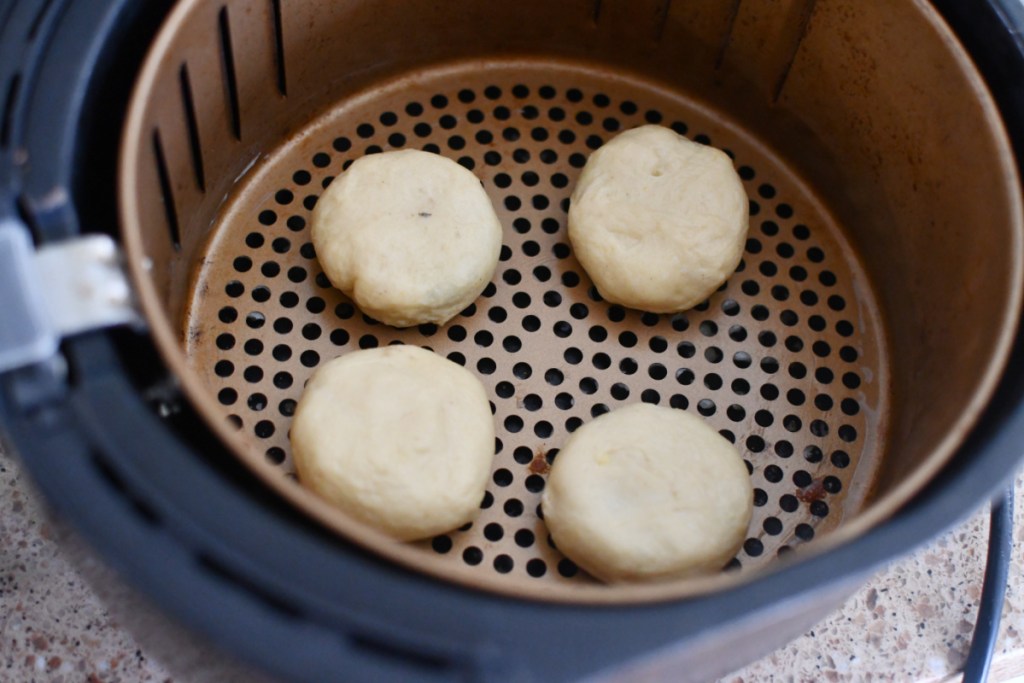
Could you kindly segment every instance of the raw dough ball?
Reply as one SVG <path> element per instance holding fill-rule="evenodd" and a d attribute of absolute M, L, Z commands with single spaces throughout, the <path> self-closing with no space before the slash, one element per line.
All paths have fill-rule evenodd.
<path fill-rule="evenodd" d="M 607 581 L 674 578 L 721 570 L 743 543 L 752 513 L 752 485 L 745 465 L 736 449 L 703 420 L 679 410 L 637 403 L 603 415 L 575 431 L 554 460 L 542 501 L 544 519 L 559 549 L 595 577 Z"/>
<path fill-rule="evenodd" d="M 364 312 L 385 323 L 402 328 L 428 322 L 444 324 L 475 300 L 490 280 L 498 263 L 503 231 L 491 203 L 479 180 L 469 171 L 448 158 L 422 151 L 404 150 L 365 156 L 356 161 L 328 187 L 317 203 L 311 222 L 312 240 L 321 265 L 332 284 L 355 301 Z"/>
<path fill-rule="evenodd" d="M 424 538 L 456 528 L 474 517 L 483 498 L 495 448 L 495 433 L 488 398 L 482 385 L 469 371 L 440 356 L 418 347 L 402 345 L 351 352 L 320 367 L 309 381 L 298 404 L 290 434 L 293 457 L 300 481 L 326 500 L 359 519 L 403 541 Z"/>
<path fill-rule="evenodd" d="M 610 302 L 660 314 L 688 309 L 704 301 L 735 271 L 744 249 L 748 225 L 749 203 L 741 182 L 728 156 L 717 149 L 690 141 L 667 128 L 650 125 L 623 132 L 589 157 L 573 193 L 569 213 L 569 235 L 575 254 L 603 297 Z"/>

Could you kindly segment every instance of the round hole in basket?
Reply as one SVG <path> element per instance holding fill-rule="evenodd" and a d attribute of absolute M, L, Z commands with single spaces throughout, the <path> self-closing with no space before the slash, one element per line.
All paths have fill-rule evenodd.
<path fill-rule="evenodd" d="M 772 566 L 789 550 L 823 548 L 866 530 L 910 498 L 946 460 L 985 403 L 1004 361 L 1019 305 L 1021 224 L 1015 172 L 994 107 L 973 69 L 932 13 L 914 3 L 785 3 L 775 8 L 743 3 L 735 16 L 711 3 L 646 3 L 663 10 L 648 13 L 626 3 L 527 3 L 511 8 L 433 10 L 427 3 L 395 7 L 309 2 L 184 3 L 176 9 L 148 60 L 133 100 L 122 153 L 121 201 L 128 258 L 157 341 L 193 401 L 233 450 L 285 497 L 328 526 L 397 562 L 478 588 L 557 600 L 612 601 L 674 597 L 719 587 Z M 293 482 L 288 426 L 305 381 L 322 362 L 348 351 L 394 343 L 424 345 L 475 371 L 490 392 L 498 435 L 493 472 L 479 517 L 469 526 L 416 544 L 397 544 L 330 508 Z M 755 512 L 746 543 L 723 576 L 648 586 L 601 586 L 582 573 L 552 545 L 537 509 L 549 466 L 569 433 L 600 414 L 637 400 L 699 413 L 741 450 L 752 474 Z M 606 304 L 574 258 L 566 234 L 568 199 L 587 156 L 617 132 L 657 122 L 732 155 L 750 199 L 750 234 L 738 272 L 705 303 L 681 315 L 655 315 Z M 475 172 L 494 201 L 506 233 L 498 270 L 481 297 L 448 325 L 396 330 L 368 318 L 326 282 L 309 239 L 309 215 L 329 182 L 362 155 L 408 147 L 444 154 Z"/>

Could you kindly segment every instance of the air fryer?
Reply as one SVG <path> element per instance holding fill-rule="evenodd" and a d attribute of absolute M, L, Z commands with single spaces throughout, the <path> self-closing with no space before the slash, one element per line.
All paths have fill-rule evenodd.
<path fill-rule="evenodd" d="M 669 672 L 697 679 L 728 671 L 793 637 L 828 611 L 874 567 L 936 534 L 991 494 L 1017 464 L 1022 207 L 1014 144 L 1019 134 L 1019 7 L 994 0 L 968 11 L 944 2 L 611 2 L 435 3 L 278 1 L 132 5 L 116 0 L 1 4 L 4 99 L 0 251 L 5 315 L 0 323 L 3 426 L 46 498 L 123 576 L 185 625 L 267 672 L 296 680 L 395 678 L 565 679 L 610 672 Z M 288 424 L 304 382 L 321 363 L 346 352 L 400 341 L 428 347 L 477 373 L 489 391 L 498 430 L 493 474 L 478 518 L 470 526 L 414 544 L 399 544 L 324 504 L 294 480 L 288 445 Z M 710 578 L 606 586 L 591 579 L 551 544 L 537 509 L 550 462 L 570 432 L 604 412 L 637 400 L 696 412 L 737 445 L 752 472 L 755 511 L 748 538 L 725 572 Z M 708 301 L 681 315 L 650 315 L 603 302 L 573 255 L 565 233 L 568 198 L 587 155 L 620 131 L 654 122 L 730 153 L 750 197 L 750 234 L 739 270 Z M 504 244 L 496 277 L 476 302 L 447 325 L 397 330 L 368 318 L 326 282 L 309 240 L 309 214 L 328 183 L 362 155 L 410 147 L 447 155 L 479 176 L 502 218 Z"/>

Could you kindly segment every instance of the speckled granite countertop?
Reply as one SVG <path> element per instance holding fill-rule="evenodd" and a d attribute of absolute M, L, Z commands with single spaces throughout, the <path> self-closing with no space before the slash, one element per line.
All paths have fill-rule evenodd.
<path fill-rule="evenodd" d="M 988 519 L 983 509 L 957 528 L 880 573 L 814 630 L 769 656 L 723 679 L 723 683 L 746 683 L 754 681 L 952 681 L 965 659 L 981 589 Z M 63 556 L 17 462 L 0 451 L 0 681 L 71 683 L 163 683 L 175 679 L 160 663 L 151 658 L 110 615 L 93 592 Z M 1024 570 L 1019 549 L 1024 545 L 1024 482 L 1018 481 L 1016 549 L 1003 617 L 1001 638 L 992 681 L 1024 679 Z"/>

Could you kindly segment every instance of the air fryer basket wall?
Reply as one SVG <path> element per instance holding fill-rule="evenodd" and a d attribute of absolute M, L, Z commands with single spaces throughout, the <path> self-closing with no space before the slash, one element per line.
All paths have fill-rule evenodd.
<path fill-rule="evenodd" d="M 552 447 L 578 421 L 625 400 L 653 400 L 704 412 L 742 447 L 765 499 L 741 563 L 768 567 L 780 547 L 819 534 L 819 547 L 862 532 L 908 499 L 942 465 L 984 406 L 1007 352 L 1019 305 L 1021 220 L 1016 173 L 995 108 L 972 66 L 931 9 L 921 3 L 774 3 L 520 3 L 514 5 L 361 3 L 184 3 L 175 10 L 150 55 L 131 108 L 122 156 L 121 196 L 125 242 L 140 294 L 162 352 L 203 414 L 245 461 L 304 509 L 367 546 L 403 563 L 501 591 L 594 600 L 676 596 L 716 583 L 604 590 L 577 579 L 546 543 L 532 509 Z M 286 464 L 287 402 L 327 351 L 396 340 L 427 344 L 485 371 L 503 432 L 490 504 L 472 530 L 423 546 L 399 546 L 340 516 L 287 480 L 267 456 Z M 357 155 L 379 148 L 427 144 L 472 164 L 502 207 L 509 258 L 475 312 L 443 329 L 396 333 L 364 320 L 318 280 L 301 225 L 324 181 Z M 620 128 L 656 119 L 733 151 L 755 204 L 744 269 L 701 310 L 680 318 L 651 318 L 608 307 L 587 293 L 588 281 L 565 251 L 563 204 L 582 155 Z M 238 402 L 245 438 L 227 426 L 223 404 Z M 522 550 L 517 525 L 537 537 Z M 488 571 L 472 569 L 479 552 Z M 568 391 L 547 375 L 558 370 Z M 588 399 L 591 379 L 601 399 Z"/>

